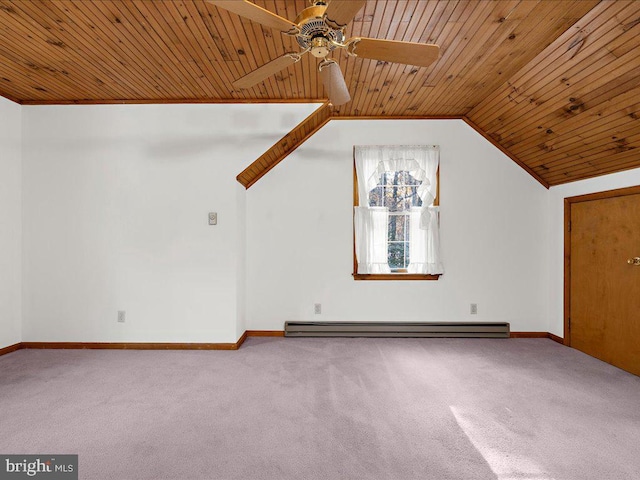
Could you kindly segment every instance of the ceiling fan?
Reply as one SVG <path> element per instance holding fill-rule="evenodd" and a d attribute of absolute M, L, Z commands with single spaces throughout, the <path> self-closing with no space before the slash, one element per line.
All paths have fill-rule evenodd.
<path fill-rule="evenodd" d="M 312 5 L 304 9 L 293 22 L 277 15 L 247 0 L 207 0 L 214 5 L 288 35 L 295 37 L 302 50 L 298 52 L 291 52 L 273 60 L 233 82 L 235 88 L 249 88 L 281 70 L 299 61 L 301 56 L 309 52 L 317 58 L 322 59 L 318 65 L 321 80 L 326 90 L 330 102 L 336 106 L 347 103 L 351 98 L 343 75 L 337 62 L 326 57 L 335 49 L 342 48 L 350 55 L 369 59 L 420 66 L 428 66 L 439 57 L 439 49 L 438 45 L 359 37 L 355 37 L 345 40 L 345 28 L 365 4 L 367 0 L 311 0 Z"/>

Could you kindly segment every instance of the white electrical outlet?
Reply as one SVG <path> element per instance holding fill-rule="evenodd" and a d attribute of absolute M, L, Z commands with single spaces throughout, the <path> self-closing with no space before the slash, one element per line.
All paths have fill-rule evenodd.
<path fill-rule="evenodd" d="M 315 305 L 314 303 L 314 314 L 316 314 L 317 315 L 322 313 L 322 307 L 320 303 L 316 303 Z"/>
<path fill-rule="evenodd" d="M 217 212 L 211 212 L 208 214 L 209 224 L 210 225 L 217 225 Z"/>
<path fill-rule="evenodd" d="M 125 323 L 126 313 L 125 311 L 118 311 L 118 315 L 117 320 L 118 323 Z"/>
<path fill-rule="evenodd" d="M 478 313 L 478 305 L 475 303 L 471 303 L 470 306 L 470 314 L 475 315 Z"/>

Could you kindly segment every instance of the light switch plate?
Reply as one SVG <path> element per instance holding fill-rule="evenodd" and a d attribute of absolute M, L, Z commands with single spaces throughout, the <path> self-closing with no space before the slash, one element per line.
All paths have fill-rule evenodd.
<path fill-rule="evenodd" d="M 210 212 L 208 215 L 209 221 L 209 225 L 217 225 L 217 212 Z"/>

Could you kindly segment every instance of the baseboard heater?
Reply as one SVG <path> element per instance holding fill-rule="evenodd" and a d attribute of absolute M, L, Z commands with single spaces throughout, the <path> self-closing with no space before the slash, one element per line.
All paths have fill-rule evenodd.
<path fill-rule="evenodd" d="M 451 323 L 445 322 L 425 323 L 403 322 L 285 322 L 285 336 L 296 337 L 465 337 L 488 338 L 510 338 L 510 323 Z"/>

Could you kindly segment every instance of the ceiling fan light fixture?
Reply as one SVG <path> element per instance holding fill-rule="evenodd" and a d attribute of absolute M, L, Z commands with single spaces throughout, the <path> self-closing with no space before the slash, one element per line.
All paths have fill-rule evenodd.
<path fill-rule="evenodd" d="M 326 59 L 319 64 L 320 77 L 324 86 L 329 100 L 332 105 L 337 106 L 343 105 L 351 100 L 349 91 L 339 65 L 335 61 Z"/>
<path fill-rule="evenodd" d="M 331 51 L 329 42 L 326 37 L 319 36 L 315 37 L 311 40 L 310 48 L 310 52 L 314 57 L 319 58 L 325 58 Z"/>

